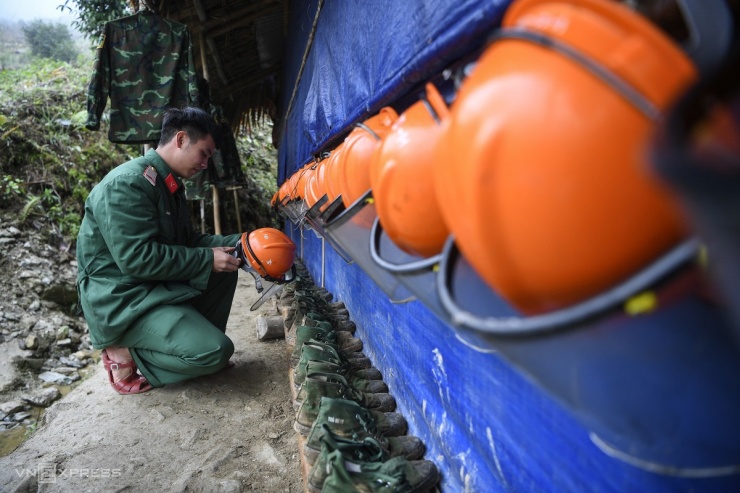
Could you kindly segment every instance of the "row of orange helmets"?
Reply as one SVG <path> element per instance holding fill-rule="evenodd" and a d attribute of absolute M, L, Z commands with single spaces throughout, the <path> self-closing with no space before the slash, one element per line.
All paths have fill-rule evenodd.
<path fill-rule="evenodd" d="M 587 300 L 650 264 L 689 235 L 684 218 L 673 198 L 649 175 L 647 151 L 661 114 L 697 77 L 696 69 L 685 53 L 651 22 L 621 4 L 607 0 L 517 0 L 507 9 L 499 36 L 490 43 L 448 106 L 433 84 L 426 84 L 426 94 L 400 114 L 388 106 L 356 127 L 326 158 L 296 171 L 279 189 L 276 201 L 302 200 L 310 207 L 326 194 L 329 203 L 339 197 L 347 208 L 371 188 L 380 224 L 390 239 L 404 251 L 427 258 L 440 252 L 447 237 L 452 234 L 459 249 L 488 285 L 525 314 L 543 313 Z"/>

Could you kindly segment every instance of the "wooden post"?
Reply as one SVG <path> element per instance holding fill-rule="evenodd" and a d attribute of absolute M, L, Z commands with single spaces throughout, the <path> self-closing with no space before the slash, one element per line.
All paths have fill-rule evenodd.
<path fill-rule="evenodd" d="M 257 319 L 256 325 L 258 340 L 262 341 L 264 340 L 282 338 L 285 336 L 284 331 L 284 319 L 280 316 L 270 316 L 260 315 Z"/>
<path fill-rule="evenodd" d="M 201 228 L 201 233 L 205 233 L 206 231 L 205 218 L 205 212 L 204 199 L 200 199 L 200 208 Z"/>
<path fill-rule="evenodd" d="M 213 205 L 214 227 L 214 234 L 221 235 L 221 228 L 219 202 L 219 194 L 216 186 L 212 184 Z M 202 32 L 199 35 L 199 43 L 201 62 L 204 80 L 209 81 L 209 73 L 207 61 L 206 50 L 207 49 L 205 37 Z M 205 12 L 203 10 L 200 2 L 195 2 L 196 6 L 198 9 L 199 17 L 202 22 L 206 20 Z M 203 233 L 205 228 L 204 209 L 203 204 L 201 207 L 201 226 Z"/>
<path fill-rule="evenodd" d="M 236 186 L 231 188 L 233 194 L 235 207 L 235 211 L 237 220 L 237 232 L 242 232 L 242 225 L 240 213 L 238 195 L 238 191 L 241 187 Z"/>
<path fill-rule="evenodd" d="M 221 234 L 220 209 L 219 193 L 216 185 L 212 185 L 213 201 L 214 228 L 214 232 L 217 236 Z"/>

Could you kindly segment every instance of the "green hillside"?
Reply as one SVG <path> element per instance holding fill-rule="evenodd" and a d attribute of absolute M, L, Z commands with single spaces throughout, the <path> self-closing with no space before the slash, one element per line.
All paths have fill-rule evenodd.
<path fill-rule="evenodd" d="M 99 131 L 90 131 L 84 128 L 86 113 L 86 92 L 92 68 L 92 56 L 89 50 L 72 63 L 31 57 L 29 48 L 18 35 L 18 31 L 4 30 L 0 44 L 0 110 L 0 210 L 4 220 L 21 227 L 34 225 L 48 229 L 50 242 L 73 248 L 85 200 L 92 187 L 113 167 L 142 153 L 141 146 L 118 145 L 108 141 L 105 120 Z M 246 187 L 238 190 L 236 199 L 231 191 L 220 191 L 220 212 L 222 232 L 237 232 L 236 202 L 239 206 L 242 229 L 247 230 L 272 224 L 268 202 L 276 189 L 276 151 L 270 145 L 271 127 L 266 124 L 236 138 L 241 162 L 247 177 Z M 213 215 L 212 195 L 208 193 L 202 208 L 199 200 L 192 202 L 194 222 L 198 227 L 201 223 L 201 208 L 205 213 L 205 230 L 213 233 Z"/>

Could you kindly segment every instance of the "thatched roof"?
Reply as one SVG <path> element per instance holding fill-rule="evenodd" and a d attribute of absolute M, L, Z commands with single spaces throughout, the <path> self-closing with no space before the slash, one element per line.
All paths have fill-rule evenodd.
<path fill-rule="evenodd" d="M 223 108 L 226 117 L 234 129 L 240 126 L 248 126 L 265 117 L 275 120 L 288 5 L 288 0 L 144 0 L 147 7 L 166 18 L 188 25 L 192 35 L 195 62 L 198 72 L 204 75 L 210 87 L 211 102 Z M 138 9 L 138 0 L 133 0 L 132 5 Z"/>

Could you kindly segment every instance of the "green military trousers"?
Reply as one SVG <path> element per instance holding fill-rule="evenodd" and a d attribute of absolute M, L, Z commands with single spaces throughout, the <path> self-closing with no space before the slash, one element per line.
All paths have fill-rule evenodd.
<path fill-rule="evenodd" d="M 233 342 L 225 335 L 226 325 L 231 308 L 238 278 L 238 272 L 212 274 L 207 288 L 201 295 L 181 304 L 158 306 L 139 318 L 129 330 L 116 342 L 117 346 L 128 347 L 140 371 L 154 388 L 200 376 L 211 374 L 225 367 L 234 351 Z"/>

